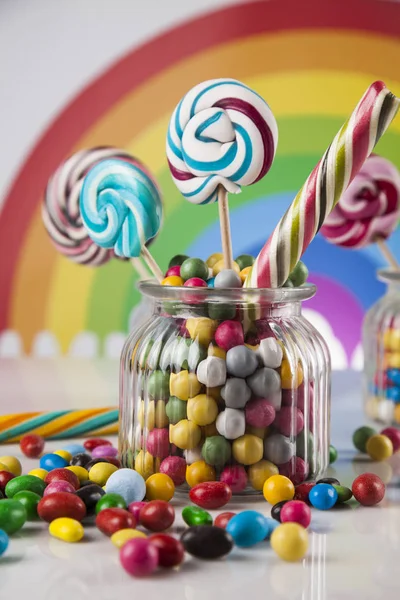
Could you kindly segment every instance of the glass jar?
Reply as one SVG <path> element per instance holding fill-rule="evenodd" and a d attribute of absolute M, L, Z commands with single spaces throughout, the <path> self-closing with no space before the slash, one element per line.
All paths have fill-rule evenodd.
<path fill-rule="evenodd" d="M 386 294 L 369 310 L 364 320 L 363 333 L 364 363 L 364 386 L 365 409 L 369 418 L 385 424 L 395 423 L 400 424 L 400 271 L 388 270 L 378 271 L 378 278 L 387 284 Z"/>
<path fill-rule="evenodd" d="M 234 494 L 260 494 L 266 477 L 279 472 L 291 478 L 294 483 L 317 478 L 329 464 L 330 382 L 330 358 L 325 342 L 315 328 L 301 314 L 301 304 L 315 294 L 316 286 L 306 285 L 300 288 L 246 289 L 174 288 L 143 281 L 138 287 L 143 295 L 154 301 L 154 312 L 148 323 L 130 335 L 122 351 L 120 397 L 120 450 L 123 466 L 137 469 L 145 478 L 158 471 L 170 475 L 178 489 L 183 491 L 201 481 L 222 480 L 229 484 Z"/>

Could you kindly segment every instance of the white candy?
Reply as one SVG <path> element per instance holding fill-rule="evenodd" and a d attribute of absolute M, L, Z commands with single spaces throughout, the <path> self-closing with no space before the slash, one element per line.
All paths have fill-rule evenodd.
<path fill-rule="evenodd" d="M 226 370 L 226 362 L 222 359 L 214 356 L 210 356 L 199 363 L 196 374 L 199 382 L 210 388 L 220 386 L 225 384 L 227 375 Z"/>
<path fill-rule="evenodd" d="M 235 439 L 245 434 L 245 415 L 243 411 L 230 408 L 227 408 L 219 414 L 216 421 L 216 427 L 218 432 L 227 439 Z"/>
<path fill-rule="evenodd" d="M 191 464 L 195 462 L 203 460 L 203 458 L 201 452 L 201 446 L 198 446 L 194 448 L 189 450 L 184 450 L 184 457 L 186 461 L 187 464 Z"/>
<path fill-rule="evenodd" d="M 394 411 L 395 405 L 392 400 L 384 399 L 385 400 L 380 400 L 376 403 L 377 413 L 376 418 L 383 423 L 388 424 L 392 422 L 394 418 Z"/>
<path fill-rule="evenodd" d="M 265 398 L 274 406 L 275 410 L 279 410 L 281 406 L 281 379 L 279 374 L 271 368 L 264 367 L 259 369 L 252 375 L 246 379 L 247 383 L 256 397 Z"/>
<path fill-rule="evenodd" d="M 280 434 L 273 434 L 265 439 L 264 444 L 264 458 L 277 465 L 287 463 L 294 456 L 295 450 L 294 442 L 293 444 L 290 439 Z"/>
<path fill-rule="evenodd" d="M 280 367 L 281 363 L 282 363 L 283 353 L 282 349 L 278 341 L 274 338 L 270 337 L 270 338 L 261 339 L 259 347 L 257 350 L 257 354 L 260 358 L 264 366 L 274 369 Z"/>
<path fill-rule="evenodd" d="M 230 408 L 243 408 L 249 400 L 251 396 L 251 390 L 247 385 L 245 380 L 240 378 L 228 378 L 225 385 L 221 390 L 221 395 L 225 402 L 225 405 Z"/>

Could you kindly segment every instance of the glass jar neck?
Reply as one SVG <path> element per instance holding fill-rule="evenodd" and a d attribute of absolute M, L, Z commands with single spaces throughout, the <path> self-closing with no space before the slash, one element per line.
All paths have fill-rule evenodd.
<path fill-rule="evenodd" d="M 164 301 L 156 300 L 154 303 L 154 314 L 160 316 L 165 316 L 178 318 L 197 317 L 203 317 L 209 313 L 210 314 L 209 308 L 211 304 L 216 308 L 224 306 L 235 306 L 238 315 L 255 320 L 259 318 L 289 318 L 301 315 L 302 305 L 301 301 L 296 301 L 277 303 L 273 303 L 259 302 L 259 303 L 227 301 L 215 302 L 184 302 L 175 300 L 171 301 Z"/>

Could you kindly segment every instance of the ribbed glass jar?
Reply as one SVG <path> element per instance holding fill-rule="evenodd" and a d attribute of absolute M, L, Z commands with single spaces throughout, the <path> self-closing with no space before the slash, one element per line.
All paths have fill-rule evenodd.
<path fill-rule="evenodd" d="M 154 302 L 154 312 L 147 324 L 131 334 L 124 347 L 121 360 L 120 403 L 120 449 L 123 465 L 137 470 L 146 478 L 159 470 L 171 476 L 179 490 L 187 491 L 188 487 L 207 480 L 227 481 L 234 493 L 249 494 L 260 493 L 266 477 L 279 472 L 291 478 L 295 484 L 318 477 L 329 464 L 330 382 L 330 358 L 325 342 L 317 331 L 301 314 L 302 302 L 312 297 L 317 289 L 310 284 L 299 288 L 247 289 L 174 288 L 145 282 L 140 284 L 141 293 Z"/>
<path fill-rule="evenodd" d="M 363 333 L 364 363 L 364 386 L 365 408 L 368 417 L 379 422 L 387 424 L 394 423 L 400 424 L 400 271 L 384 270 L 378 272 L 378 278 L 387 284 L 386 294 L 369 310 L 364 320 Z"/>

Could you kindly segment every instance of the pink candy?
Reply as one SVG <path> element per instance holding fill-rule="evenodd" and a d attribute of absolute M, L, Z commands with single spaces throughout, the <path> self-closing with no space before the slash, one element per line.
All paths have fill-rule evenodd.
<path fill-rule="evenodd" d="M 49 484 L 45 489 L 43 495 L 44 497 L 50 494 L 61 492 L 74 493 L 76 492 L 75 488 L 68 481 L 58 480 L 59 481 L 54 481 Z"/>
<path fill-rule="evenodd" d="M 103 446 L 98 446 L 92 450 L 92 457 L 95 458 L 116 458 L 118 455 L 118 450 L 115 448 L 111 446 L 107 445 L 101 445 Z"/>
<path fill-rule="evenodd" d="M 286 406 L 283 406 L 280 411 L 277 411 L 274 423 L 274 427 L 281 433 L 287 437 L 289 437 L 292 435 L 296 436 L 302 431 L 304 426 L 304 421 L 303 414 L 298 408 Z"/>
<path fill-rule="evenodd" d="M 246 471 L 243 466 L 237 465 L 225 467 L 220 476 L 220 481 L 224 482 L 231 488 L 232 492 L 236 493 L 240 492 L 244 490 L 247 484 L 247 475 Z"/>
<path fill-rule="evenodd" d="M 139 515 L 141 508 L 147 504 L 146 502 L 142 501 L 137 501 L 130 503 L 128 507 L 128 511 L 135 517 L 137 523 L 139 523 Z"/>
<path fill-rule="evenodd" d="M 162 429 L 156 428 L 148 433 L 147 438 L 146 450 L 153 456 L 163 459 L 167 457 L 170 453 L 169 433 L 168 429 Z"/>
<path fill-rule="evenodd" d="M 247 403 L 245 410 L 246 423 L 252 426 L 257 427 L 267 427 L 274 421 L 275 417 L 275 410 L 271 403 L 267 400 L 262 398 L 257 398 Z"/>
<path fill-rule="evenodd" d="M 202 279 L 197 277 L 193 277 L 185 281 L 184 286 L 185 287 L 208 287 L 207 282 Z"/>
<path fill-rule="evenodd" d="M 186 461 L 182 457 L 176 456 L 169 456 L 162 461 L 160 466 L 159 471 L 169 476 L 173 481 L 176 486 L 182 485 L 185 481 L 186 477 Z"/>
<path fill-rule="evenodd" d="M 219 347 L 227 351 L 236 346 L 244 344 L 244 337 L 242 325 L 236 321 L 228 320 L 221 323 L 218 327 L 215 333 L 215 340 Z"/>
<path fill-rule="evenodd" d="M 306 503 L 299 500 L 294 500 L 285 503 L 282 508 L 280 514 L 281 523 L 290 522 L 298 523 L 299 524 L 306 528 L 310 525 L 311 519 L 311 511 L 309 507 Z"/>
<path fill-rule="evenodd" d="M 304 481 L 307 477 L 309 472 L 309 468 L 307 463 L 300 457 L 296 456 L 286 463 L 279 465 L 279 473 L 287 477 L 292 481 L 294 485 L 298 485 Z"/>
<path fill-rule="evenodd" d="M 381 434 L 386 436 L 392 441 L 393 449 L 393 453 L 396 453 L 400 448 L 400 430 L 394 427 L 387 427 L 381 431 Z"/>
<path fill-rule="evenodd" d="M 122 547 L 120 551 L 120 561 L 124 569 L 131 575 L 138 577 L 149 575 L 155 571 L 158 565 L 159 553 L 156 545 L 151 543 L 148 539 L 138 538 L 133 538 L 135 539 L 128 540 Z"/>
<path fill-rule="evenodd" d="M 180 277 L 180 266 L 178 265 L 176 265 L 171 267 L 166 271 L 165 277 L 173 276 L 177 276 Z"/>

